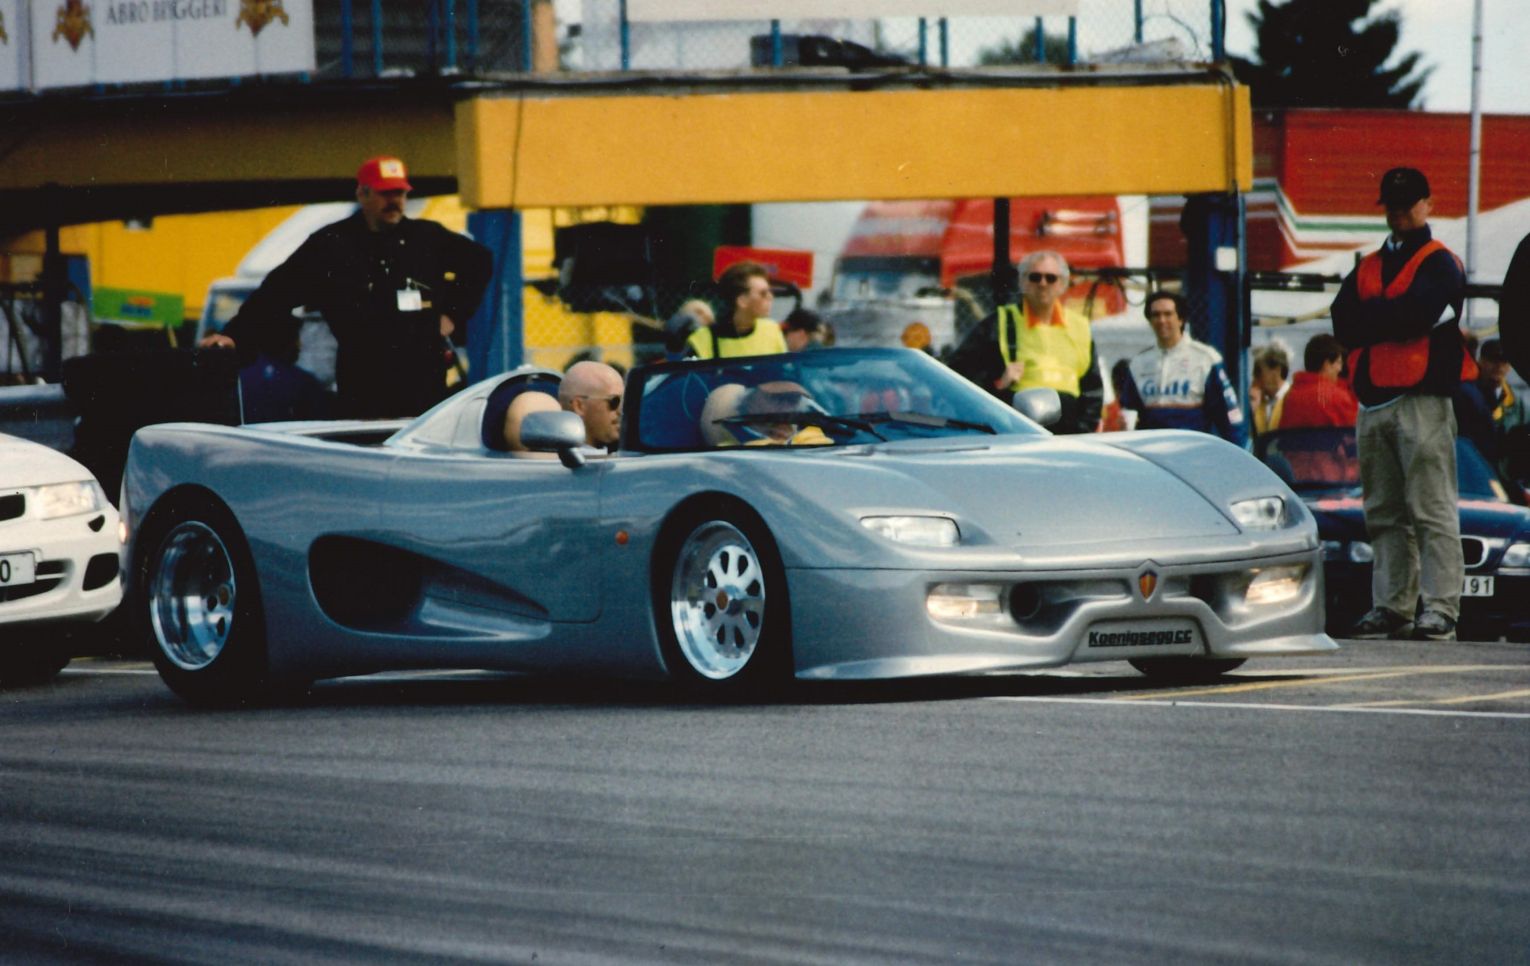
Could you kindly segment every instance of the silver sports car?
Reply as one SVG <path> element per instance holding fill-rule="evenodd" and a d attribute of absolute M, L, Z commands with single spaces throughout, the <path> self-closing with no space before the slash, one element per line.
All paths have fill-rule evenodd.
<path fill-rule="evenodd" d="M 1125 659 L 1147 674 L 1191 680 L 1214 676 L 1255 657 L 1326 651 L 1320 547 L 1312 515 L 1278 477 L 1248 454 L 1210 435 L 1168 431 L 1057 438 L 921 353 L 898 349 L 834 349 L 791 355 L 663 363 L 634 369 L 627 381 L 620 446 L 614 454 L 585 447 L 581 417 L 548 405 L 516 406 L 518 395 L 555 392 L 556 373 L 523 370 L 471 387 L 407 424 L 319 423 L 234 427 L 176 423 L 141 429 L 133 443 L 123 487 L 130 616 L 149 638 L 158 668 L 169 687 L 194 702 L 225 702 L 316 679 L 399 668 L 489 668 L 669 678 L 700 688 L 751 692 L 786 679 L 841 680 L 996 672 Z M 1045 389 L 1018 403 L 1043 420 L 1058 401 Z"/>

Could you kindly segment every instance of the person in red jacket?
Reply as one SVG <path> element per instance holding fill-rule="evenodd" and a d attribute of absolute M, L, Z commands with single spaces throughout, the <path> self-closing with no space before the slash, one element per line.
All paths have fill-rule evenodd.
<path fill-rule="evenodd" d="M 1310 339 L 1304 351 L 1304 370 L 1294 374 L 1291 386 L 1285 396 L 1278 425 L 1280 429 L 1319 427 L 1346 427 L 1355 425 L 1359 404 L 1353 390 L 1343 378 L 1344 348 L 1333 335 L 1321 334 Z"/>
<path fill-rule="evenodd" d="M 1331 309 L 1335 335 L 1350 352 L 1349 369 L 1360 407 L 1356 432 L 1367 530 L 1375 552 L 1371 608 L 1350 632 L 1357 638 L 1398 638 L 1407 635 L 1430 640 L 1454 640 L 1465 570 L 1460 538 L 1455 449 L 1456 424 L 1450 399 L 1461 381 L 1476 377 L 1476 362 L 1467 354 L 1459 323 L 1465 287 L 1464 271 L 1457 257 L 1431 235 L 1427 222 L 1432 206 L 1427 178 L 1414 168 L 1393 168 L 1381 178 L 1379 203 L 1385 207 L 1390 235 L 1380 250 L 1366 255 L 1344 281 Z"/>

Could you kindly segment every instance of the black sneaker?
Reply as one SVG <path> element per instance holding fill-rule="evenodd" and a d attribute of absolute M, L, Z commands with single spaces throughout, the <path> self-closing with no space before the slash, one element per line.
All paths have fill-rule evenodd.
<path fill-rule="evenodd" d="M 1449 617 L 1439 612 L 1427 609 L 1414 624 L 1414 634 L 1418 639 L 1436 641 L 1452 641 L 1456 639 L 1456 621 Z"/>
<path fill-rule="evenodd" d="M 1386 608 L 1376 607 L 1367 612 L 1352 628 L 1349 636 L 1354 639 L 1404 639 L 1413 622 Z"/>

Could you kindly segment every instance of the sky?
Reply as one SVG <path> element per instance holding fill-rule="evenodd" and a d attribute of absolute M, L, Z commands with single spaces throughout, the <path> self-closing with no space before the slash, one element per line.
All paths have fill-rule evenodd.
<path fill-rule="evenodd" d="M 1401 15 L 1402 32 L 1397 50 L 1402 54 L 1418 51 L 1424 64 L 1435 67 L 1422 92 L 1423 109 L 1440 112 L 1466 112 L 1471 108 L 1473 0 L 1389 0 L 1372 8 L 1372 14 L 1393 10 Z M 1485 113 L 1530 113 L 1530 5 L 1524 0 L 1481 0 L 1483 21 L 1481 56 L 1482 73 L 1481 110 Z M 1254 35 L 1245 14 L 1258 9 L 1257 0 L 1228 0 L 1227 48 L 1230 53 L 1248 57 L 1253 53 Z"/>
<path fill-rule="evenodd" d="M 1398 49 L 1402 52 L 1420 51 L 1423 62 L 1436 68 L 1423 89 L 1423 108 L 1430 111 L 1467 112 L 1471 106 L 1472 27 L 1474 0 L 1385 0 L 1373 7 L 1372 14 L 1395 9 L 1402 16 L 1403 29 Z M 1530 0 L 1483 0 L 1482 63 L 1483 67 L 1482 110 L 1486 113 L 1530 114 L 1530 6 Z M 1232 53 L 1248 57 L 1253 52 L 1254 36 L 1245 14 L 1258 8 L 1257 0 L 1228 0 L 1227 49 Z M 579 22 L 582 12 L 583 0 L 554 0 L 558 16 L 562 23 Z M 1195 0 L 1168 0 L 1168 8 L 1182 11 L 1196 7 Z M 1144 5 L 1150 10 L 1162 4 L 1162 0 L 1150 0 Z M 769 9 L 769 0 L 760 4 L 761 11 Z"/>

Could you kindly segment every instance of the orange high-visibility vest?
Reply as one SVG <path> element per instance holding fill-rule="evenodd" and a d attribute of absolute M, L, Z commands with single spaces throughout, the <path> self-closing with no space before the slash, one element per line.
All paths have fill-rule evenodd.
<path fill-rule="evenodd" d="M 1429 362 L 1430 334 L 1404 342 L 1381 342 L 1369 347 L 1369 377 L 1371 384 L 1379 388 L 1406 388 L 1414 386 L 1423 380 Z M 1379 298 L 1396 299 L 1408 291 L 1420 266 L 1431 255 L 1446 248 L 1439 240 L 1430 240 L 1415 252 L 1389 284 L 1383 285 L 1381 252 L 1377 251 L 1363 257 L 1357 270 L 1356 287 L 1358 297 L 1362 302 Z M 1477 378 L 1478 369 L 1474 359 L 1463 348 L 1460 380 L 1465 381 Z M 1364 349 L 1351 351 L 1348 362 L 1351 374 L 1357 372 L 1359 359 Z"/>

